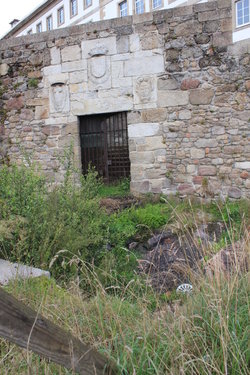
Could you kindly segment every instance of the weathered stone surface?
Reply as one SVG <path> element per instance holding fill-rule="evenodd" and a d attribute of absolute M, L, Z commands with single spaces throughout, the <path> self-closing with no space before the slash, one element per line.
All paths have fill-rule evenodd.
<path fill-rule="evenodd" d="M 182 184 L 178 186 L 178 190 L 181 195 L 189 195 L 194 193 L 194 188 L 191 184 L 185 183 L 183 184 Z"/>
<path fill-rule="evenodd" d="M 249 102 L 249 43 L 235 43 L 233 47 L 228 45 L 231 41 L 231 6 L 224 0 L 210 2 L 140 15 L 133 18 L 124 18 L 77 26 L 72 29 L 62 29 L 43 34 L 0 41 L 1 68 L 4 73 L 1 77 L 0 98 L 0 123 L 0 159 L 3 155 L 19 164 L 23 157 L 18 145 L 21 144 L 24 151 L 32 152 L 35 161 L 48 176 L 54 176 L 57 182 L 61 182 L 65 171 L 63 166 L 58 169 L 57 156 L 64 154 L 64 148 L 73 145 L 77 165 L 81 165 L 79 127 L 77 116 L 83 116 L 127 112 L 132 188 L 133 192 L 178 193 L 183 195 L 195 193 L 202 194 L 208 193 L 215 197 L 225 197 L 232 187 L 239 189 L 244 197 L 249 196 L 250 190 L 248 147 L 248 133 L 250 113 Z M 232 198 L 240 194 L 231 191 Z"/>
<path fill-rule="evenodd" d="M 243 171 L 240 175 L 241 178 L 243 179 L 247 179 L 249 177 L 249 173 L 247 171 Z"/>
<path fill-rule="evenodd" d="M 235 168 L 250 170 L 250 161 L 245 161 L 247 162 L 236 162 L 235 164 Z"/>
<path fill-rule="evenodd" d="M 204 149 L 192 148 L 191 147 L 190 154 L 191 154 L 191 158 L 196 159 L 200 159 L 205 157 L 205 151 Z"/>
<path fill-rule="evenodd" d="M 163 56 L 155 55 L 151 55 L 153 56 L 148 56 L 135 58 L 131 58 L 130 60 L 124 62 L 124 76 L 126 77 L 133 76 L 131 77 L 138 76 L 143 76 L 141 75 L 160 73 L 164 72 L 164 63 Z"/>
<path fill-rule="evenodd" d="M 241 190 L 239 188 L 233 187 L 231 188 L 230 188 L 228 192 L 228 196 L 231 198 L 239 199 L 240 198 L 242 194 L 241 195 Z"/>
<path fill-rule="evenodd" d="M 212 134 L 216 135 L 220 135 L 225 134 L 225 127 L 221 126 L 214 126 L 212 129 Z"/>
<path fill-rule="evenodd" d="M 11 109 L 20 110 L 24 105 L 24 98 L 23 96 L 19 96 L 15 98 L 11 98 L 7 101 L 6 106 L 8 110 L 13 110 Z"/>
<path fill-rule="evenodd" d="M 203 138 L 199 139 L 195 142 L 195 144 L 198 148 L 202 147 L 206 148 L 206 147 L 210 148 L 217 147 L 218 143 L 216 139 L 206 139 L 204 138 L 202 139 Z"/>
<path fill-rule="evenodd" d="M 181 84 L 181 90 L 186 90 L 199 88 L 197 87 L 200 85 L 200 81 L 197 79 L 187 78 L 189 79 L 184 79 Z"/>
<path fill-rule="evenodd" d="M 179 59 L 180 51 L 176 49 L 171 48 L 173 49 L 168 49 L 166 52 L 166 61 L 177 61 Z"/>
<path fill-rule="evenodd" d="M 205 105 L 210 104 L 214 95 L 214 90 L 212 89 L 205 90 L 201 89 L 195 89 L 197 90 L 192 90 L 190 93 L 190 103 L 194 105 Z"/>
<path fill-rule="evenodd" d="M 0 76 L 4 76 L 7 75 L 9 67 L 6 63 L 2 63 L 4 64 L 0 64 Z"/>
<path fill-rule="evenodd" d="M 56 47 L 52 47 L 54 48 L 51 48 L 50 52 L 51 60 L 51 64 L 53 65 L 62 63 L 61 62 L 60 49 Z"/>
<path fill-rule="evenodd" d="M 178 82 L 174 79 L 168 79 L 160 78 L 158 81 L 158 89 L 161 90 L 174 90 L 178 88 L 179 86 Z"/>
<path fill-rule="evenodd" d="M 162 90 L 158 92 L 158 106 L 161 107 L 171 107 L 187 105 L 189 101 L 189 96 L 188 92 L 185 92 L 177 90 L 174 91 L 170 90 Z"/>
<path fill-rule="evenodd" d="M 201 33 L 202 31 L 202 24 L 195 20 L 189 20 L 185 22 L 183 22 L 180 24 L 175 28 L 175 32 L 176 36 L 184 36 L 196 33 Z"/>
<path fill-rule="evenodd" d="M 209 43 L 210 39 L 210 36 L 207 34 L 197 34 L 193 36 L 195 37 L 194 38 L 197 44 L 205 44 Z"/>
<path fill-rule="evenodd" d="M 179 119 L 182 120 L 187 120 L 191 118 L 191 111 L 187 110 L 181 110 L 179 113 Z"/>
<path fill-rule="evenodd" d="M 200 166 L 198 169 L 198 174 L 201 176 L 212 176 L 216 175 L 216 167 L 207 165 L 208 166 Z"/>
<path fill-rule="evenodd" d="M 119 36 L 117 39 L 117 53 L 120 54 L 126 53 L 129 52 L 129 37 L 124 35 L 123 36 Z"/>
<path fill-rule="evenodd" d="M 167 112 L 166 109 L 162 108 L 158 108 L 156 109 L 150 109 L 142 111 L 142 120 L 146 122 L 160 122 L 166 120 L 166 116 Z"/>
<path fill-rule="evenodd" d="M 62 62 L 75 61 L 80 60 L 81 56 L 81 51 L 79 46 L 78 45 L 74 45 L 72 46 L 68 46 L 64 48 L 61 50 Z"/>
<path fill-rule="evenodd" d="M 158 123 L 137 123 L 139 124 L 134 124 L 128 125 L 128 132 L 129 138 L 145 137 L 158 135 L 159 134 L 159 130 L 160 128 Z"/>
<path fill-rule="evenodd" d="M 81 44 L 82 56 L 83 59 L 87 59 L 90 58 L 93 53 L 97 53 L 98 54 L 103 53 L 106 55 L 113 55 L 117 53 L 116 42 L 116 37 L 114 36 L 110 36 L 112 37 L 102 38 L 98 41 L 98 44 L 96 39 L 88 40 L 83 40 Z"/>
<path fill-rule="evenodd" d="M 250 89 L 250 80 L 249 80 L 245 82 L 245 86 L 247 91 L 249 91 Z"/>

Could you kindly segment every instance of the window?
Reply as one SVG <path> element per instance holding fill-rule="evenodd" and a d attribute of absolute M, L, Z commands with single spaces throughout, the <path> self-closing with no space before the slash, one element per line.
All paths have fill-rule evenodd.
<path fill-rule="evenodd" d="M 77 0 L 70 0 L 70 16 L 73 17 L 77 15 Z"/>
<path fill-rule="evenodd" d="M 31 35 L 32 33 L 32 29 L 31 29 L 27 31 L 27 35 Z"/>
<path fill-rule="evenodd" d="M 92 5 L 92 0 L 84 0 L 84 8 L 86 8 Z"/>
<path fill-rule="evenodd" d="M 128 15 L 128 13 L 127 0 L 123 1 L 119 4 L 119 13 L 120 17 L 124 17 Z"/>
<path fill-rule="evenodd" d="M 140 14 L 144 13 L 144 0 L 135 0 L 135 10 L 136 14 Z"/>
<path fill-rule="evenodd" d="M 52 15 L 51 15 L 49 17 L 48 16 L 46 21 L 47 27 L 47 31 L 49 31 L 53 29 L 53 22 Z"/>
<path fill-rule="evenodd" d="M 36 25 L 36 29 L 37 33 L 41 33 L 42 31 L 42 24 L 40 21 L 40 23 Z"/>
<path fill-rule="evenodd" d="M 241 0 L 236 3 L 236 26 L 242 26 L 246 24 L 250 23 L 250 13 L 249 0 Z"/>
<path fill-rule="evenodd" d="M 62 25 L 64 22 L 64 7 L 62 7 L 58 9 L 58 26 Z"/>
<path fill-rule="evenodd" d="M 154 9 L 158 8 L 162 6 L 162 0 L 153 0 L 152 5 L 153 9 Z"/>

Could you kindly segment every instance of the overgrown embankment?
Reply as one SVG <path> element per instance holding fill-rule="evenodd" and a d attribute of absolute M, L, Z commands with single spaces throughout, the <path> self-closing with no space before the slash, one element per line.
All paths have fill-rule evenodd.
<path fill-rule="evenodd" d="M 230 273 L 212 277 L 205 276 L 203 270 L 211 256 L 230 243 L 233 251 L 237 251 L 236 240 L 245 255 L 250 247 L 247 229 L 249 222 L 249 205 L 247 201 L 205 203 L 148 196 L 121 211 L 117 208 L 111 212 L 105 209 L 103 202 L 110 194 L 117 196 L 122 195 L 123 203 L 129 191 L 126 180 L 115 187 L 103 187 L 93 171 L 83 178 L 68 170 L 63 185 L 56 187 L 50 186 L 33 167 L 1 167 L 0 174 L 0 257 L 48 269 L 52 272 L 53 280 L 40 279 L 14 283 L 8 286 L 8 290 L 26 303 L 38 309 L 45 315 L 84 340 L 92 343 L 117 363 L 120 374 L 150 375 L 155 374 L 247 374 L 247 335 L 248 297 L 249 293 L 246 272 L 236 262 Z M 194 272 L 191 268 L 186 275 L 193 284 L 193 294 L 188 296 L 177 295 L 175 290 L 162 293 L 157 292 L 150 280 L 150 275 L 138 271 L 138 259 L 146 259 L 152 248 L 148 247 L 148 239 L 156 240 L 165 231 L 170 231 L 181 244 L 182 237 L 187 239 L 202 252 Z M 0 360 L 2 373 L 25 373 L 67 374 L 67 371 L 41 360 L 36 355 L 30 355 L 0 340 Z M 222 230 L 218 238 L 204 242 L 202 237 L 196 234 L 205 223 L 222 223 Z M 168 251 L 158 247 L 156 242 L 155 253 L 160 261 L 161 250 Z"/>

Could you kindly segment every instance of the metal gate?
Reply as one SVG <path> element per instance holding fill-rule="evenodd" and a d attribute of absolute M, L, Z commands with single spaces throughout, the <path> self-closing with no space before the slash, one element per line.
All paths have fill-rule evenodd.
<path fill-rule="evenodd" d="M 82 168 L 83 174 L 86 174 L 90 165 L 94 166 L 100 176 L 103 177 L 104 182 L 108 183 L 126 177 L 130 177 L 130 164 L 128 146 L 128 142 L 127 119 L 126 112 L 119 112 L 121 113 L 104 114 L 98 115 L 84 116 L 80 117 L 80 132 L 81 152 Z"/>

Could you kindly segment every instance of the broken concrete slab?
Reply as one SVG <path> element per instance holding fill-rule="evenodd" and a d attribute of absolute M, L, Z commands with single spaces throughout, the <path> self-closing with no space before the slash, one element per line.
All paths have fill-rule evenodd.
<path fill-rule="evenodd" d="M 49 278 L 50 276 L 50 272 L 41 270 L 41 269 L 36 268 L 16 263 L 12 263 L 8 261 L 0 259 L 0 285 L 4 285 L 8 284 L 11 280 L 20 279 L 24 279 L 37 277 L 44 276 Z"/>

